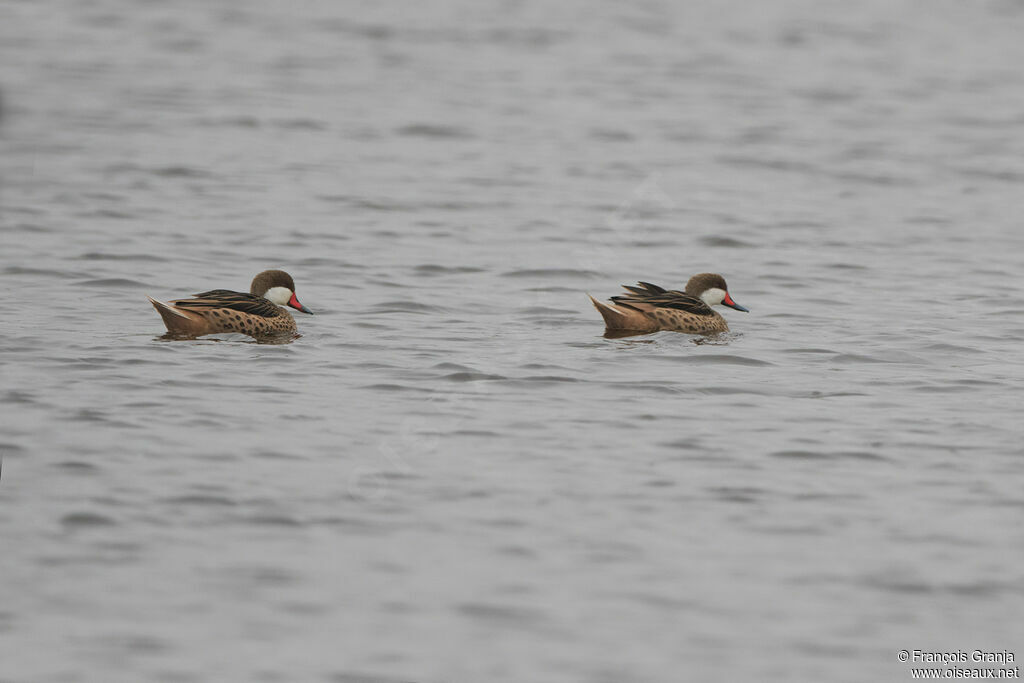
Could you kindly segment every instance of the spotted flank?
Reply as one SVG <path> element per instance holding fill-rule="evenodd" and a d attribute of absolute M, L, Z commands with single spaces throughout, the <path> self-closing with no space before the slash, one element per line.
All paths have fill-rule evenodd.
<path fill-rule="evenodd" d="M 150 297 L 151 302 L 162 317 L 169 333 L 174 336 L 190 338 L 219 333 L 241 333 L 255 338 L 296 333 L 297 327 L 294 319 L 283 306 L 287 305 L 308 314 L 313 313 L 297 300 L 292 277 L 280 269 L 259 273 L 253 281 L 249 293 L 218 289 L 197 294 L 194 298 L 161 302 Z"/>
<path fill-rule="evenodd" d="M 714 334 L 729 331 L 727 321 L 711 307 L 720 304 L 742 311 L 748 311 L 731 299 L 724 277 L 716 274 L 704 273 L 693 276 L 686 285 L 685 291 L 667 290 L 657 285 L 641 281 L 636 286 L 622 285 L 627 293 L 611 297 L 610 304 L 589 297 L 604 319 L 608 332 L 641 334 L 664 330 L 696 334 Z"/>

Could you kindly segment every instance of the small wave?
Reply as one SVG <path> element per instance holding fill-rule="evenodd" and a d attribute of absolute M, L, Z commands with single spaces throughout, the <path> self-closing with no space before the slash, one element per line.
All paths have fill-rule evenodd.
<path fill-rule="evenodd" d="M 152 287 L 149 284 L 133 280 L 122 278 L 106 278 L 100 279 L 85 280 L 75 283 L 76 286 L 97 287 L 122 288 L 126 287 L 139 288 Z"/>
<path fill-rule="evenodd" d="M 20 223 L 16 223 L 4 229 L 10 232 L 45 233 L 52 233 L 58 231 L 53 226 L 23 222 Z"/>
<path fill-rule="evenodd" d="M 461 436 L 496 438 L 500 438 L 502 435 L 497 432 L 486 430 L 478 430 L 466 429 L 464 430 L 458 430 L 451 432 L 452 435 Z"/>
<path fill-rule="evenodd" d="M 475 136 L 465 128 L 440 124 L 411 124 L 397 129 L 396 133 L 403 136 L 442 139 L 470 139 Z"/>
<path fill-rule="evenodd" d="M 174 505 L 207 506 L 212 507 L 226 507 L 237 506 L 236 502 L 224 496 L 220 496 L 204 494 L 192 494 L 165 498 L 162 502 Z"/>
<path fill-rule="evenodd" d="M 12 266 L 5 268 L 2 272 L 3 275 L 29 275 L 64 278 L 66 279 L 83 277 L 82 273 L 67 272 L 56 270 L 35 268 L 19 266 Z"/>
<path fill-rule="evenodd" d="M 531 292 L 560 293 L 568 293 L 579 294 L 580 290 L 574 287 L 558 286 L 546 286 L 544 287 L 538 287 L 528 288 L 523 291 Z"/>
<path fill-rule="evenodd" d="M 358 673 L 352 672 L 337 672 L 330 675 L 328 679 L 329 683 L 411 683 L 411 679 L 407 678 L 386 677 L 373 674 Z"/>
<path fill-rule="evenodd" d="M 538 383 L 573 383 L 580 382 L 580 379 L 572 377 L 553 375 L 536 375 L 517 378 L 516 379 L 523 382 Z"/>
<path fill-rule="evenodd" d="M 257 514 L 244 519 L 244 523 L 260 526 L 283 527 L 296 527 L 303 526 L 303 522 L 290 516 L 277 514 Z"/>
<path fill-rule="evenodd" d="M 363 23 L 341 18 L 330 18 L 317 22 L 318 27 L 322 30 L 330 32 L 346 33 L 374 40 L 384 41 L 393 37 L 397 32 L 396 28 L 385 24 Z"/>
<path fill-rule="evenodd" d="M 828 264 L 824 267 L 831 269 L 846 270 L 869 270 L 866 266 L 860 264 L 842 263 L 834 263 Z"/>
<path fill-rule="evenodd" d="M 835 362 L 845 364 L 876 364 L 895 363 L 926 364 L 926 361 L 909 353 L 893 352 L 889 352 L 887 356 L 846 353 L 836 355 L 832 360 Z"/>
<path fill-rule="evenodd" d="M 213 177 L 212 173 L 201 169 L 185 166 L 166 166 L 148 169 L 151 174 L 159 177 L 176 178 L 208 178 Z"/>
<path fill-rule="evenodd" d="M 30 394 L 26 392 L 17 390 L 10 390 L 0 398 L 0 403 L 27 404 L 33 404 L 37 403 L 36 399 Z"/>
<path fill-rule="evenodd" d="M 619 129 L 609 129 L 602 128 L 598 129 L 592 129 L 589 133 L 589 137 L 596 140 L 612 142 L 627 142 L 635 139 L 633 134 L 628 131 Z"/>
<path fill-rule="evenodd" d="M 698 387 L 691 390 L 694 393 L 705 395 L 718 396 L 752 395 L 761 396 L 772 396 L 779 395 L 779 393 L 768 388 L 756 388 L 748 386 L 735 387 L 733 386 L 712 386 L 708 387 Z"/>
<path fill-rule="evenodd" d="M 923 581 L 912 580 L 906 577 L 883 575 L 876 575 L 865 580 L 866 585 L 872 588 L 893 592 L 905 594 L 928 594 L 936 592 L 936 587 Z"/>
<path fill-rule="evenodd" d="M 390 200 L 381 200 L 342 198 L 331 196 L 324 196 L 319 197 L 328 201 L 347 201 L 353 208 L 360 209 L 367 209 L 377 211 L 398 212 L 414 210 L 411 206 Z M 382 232 L 377 236 L 386 236 L 386 233 Z"/>
<path fill-rule="evenodd" d="M 97 252 L 88 252 L 75 257 L 78 260 L 84 260 L 95 261 L 99 260 L 124 261 L 140 261 L 165 262 L 169 260 L 163 257 L 151 254 L 116 254 Z"/>
<path fill-rule="evenodd" d="M 982 168 L 965 168 L 957 170 L 960 174 L 969 178 L 1000 181 L 1017 184 L 1024 182 L 1024 172 L 1016 170 L 1004 169 L 1003 170 Z"/>
<path fill-rule="evenodd" d="M 206 127 L 227 127 L 250 128 L 258 128 L 261 124 L 260 120 L 252 116 L 241 115 L 243 116 L 229 116 L 214 118 L 203 118 L 196 121 L 198 125 Z"/>
<path fill-rule="evenodd" d="M 725 236 L 711 235 L 699 238 L 699 243 L 705 246 L 714 247 L 739 248 L 747 248 L 755 246 L 748 242 Z"/>
<path fill-rule="evenodd" d="M 364 385 L 360 388 L 380 391 L 393 392 L 411 392 L 427 394 L 434 393 L 434 390 L 420 387 L 390 383 L 376 383 L 378 384 Z"/>
<path fill-rule="evenodd" d="M 940 342 L 925 346 L 923 349 L 937 351 L 947 351 L 957 353 L 985 353 L 977 348 L 963 346 Z"/>
<path fill-rule="evenodd" d="M 522 309 L 518 309 L 516 313 L 526 315 L 550 316 L 555 315 L 559 316 L 568 315 L 574 315 L 578 312 L 574 309 L 566 309 L 541 306 L 531 306 Z M 558 322 L 561 323 L 561 317 Z"/>
<path fill-rule="evenodd" d="M 465 603 L 457 606 L 457 611 L 461 614 L 475 619 L 493 623 L 516 624 L 530 625 L 543 619 L 542 613 L 536 610 L 515 606 L 478 603 Z"/>
<path fill-rule="evenodd" d="M 932 393 L 937 394 L 967 392 L 974 392 L 978 386 L 990 386 L 1000 384 L 996 382 L 963 380 L 959 381 L 936 383 L 926 383 L 908 387 L 910 391 L 921 393 Z"/>
<path fill-rule="evenodd" d="M 709 492 L 713 494 L 717 499 L 728 502 L 749 503 L 757 502 L 762 498 L 765 493 L 764 489 L 754 487 L 726 486 L 710 487 Z"/>
<path fill-rule="evenodd" d="M 891 175 L 850 172 L 840 172 L 829 174 L 838 180 L 877 186 L 907 187 L 917 185 L 916 181 L 909 178 L 895 176 Z"/>
<path fill-rule="evenodd" d="M 455 382 L 467 382 L 485 380 L 503 380 L 508 378 L 501 375 L 490 374 L 478 372 L 457 372 L 443 376 L 442 379 Z"/>
<path fill-rule="evenodd" d="M 62 461 L 53 466 L 69 472 L 83 474 L 96 472 L 100 469 L 95 465 L 91 463 L 80 461 Z M 2 446 L 0 446 L 0 451 L 2 451 Z"/>
<path fill-rule="evenodd" d="M 813 348 L 793 348 L 791 349 L 782 349 L 781 353 L 798 353 L 821 354 L 833 354 L 837 352 L 831 349 Z"/>
<path fill-rule="evenodd" d="M 395 300 L 376 304 L 369 309 L 369 313 L 417 313 L 421 314 L 434 313 L 442 313 L 447 312 L 445 308 L 412 301 Z"/>
<path fill-rule="evenodd" d="M 460 273 L 474 273 L 485 272 L 483 268 L 468 266 L 447 266 L 436 264 L 425 264 L 414 267 L 414 271 L 418 274 L 423 275 L 459 274 Z"/>
<path fill-rule="evenodd" d="M 282 119 L 274 120 L 273 124 L 277 127 L 284 129 L 321 131 L 329 129 L 327 122 L 306 118 L 292 118 L 290 119 Z"/>
<path fill-rule="evenodd" d="M 311 258 L 300 259 L 295 261 L 295 265 L 312 267 L 313 266 L 329 266 L 332 268 L 350 270 L 359 270 L 367 268 L 366 264 L 354 263 L 330 258 L 318 257 L 309 257 Z M 349 239 L 344 236 L 339 236 L 338 239 Z"/>
<path fill-rule="evenodd" d="M 700 439 L 693 437 L 689 437 L 666 442 L 660 444 L 668 448 L 683 450 L 703 450 L 705 447 L 703 443 Z"/>
<path fill-rule="evenodd" d="M 648 393 L 654 393 L 666 395 L 674 395 L 684 393 L 688 393 L 686 389 L 672 383 L 665 383 L 654 381 L 636 382 L 638 381 L 628 381 L 624 382 L 604 382 L 605 385 L 615 387 L 618 391 L 627 390 Z"/>
<path fill-rule="evenodd" d="M 506 272 L 501 274 L 501 277 L 516 278 L 539 278 L 543 277 L 560 278 L 593 278 L 600 277 L 602 274 L 592 270 L 578 269 L 549 268 L 545 269 L 520 269 Z"/>
<path fill-rule="evenodd" d="M 66 527 L 73 528 L 111 526 L 117 524 L 112 518 L 95 513 L 87 512 L 79 512 L 66 514 L 61 519 L 61 524 Z"/>
<path fill-rule="evenodd" d="M 888 459 L 876 453 L 865 451 L 835 451 L 831 452 L 807 450 L 783 450 L 770 453 L 772 457 L 791 459 L 816 460 L 849 459 L 883 461 Z"/>
<path fill-rule="evenodd" d="M 711 364 L 757 366 L 770 366 L 775 364 L 770 362 L 748 357 L 728 354 L 706 354 L 704 355 L 670 356 L 665 358 L 673 362 L 678 362 L 692 364 Z"/>
<path fill-rule="evenodd" d="M 110 209 L 98 209 L 94 210 L 81 212 L 74 214 L 78 217 L 83 218 L 94 218 L 105 219 L 124 220 L 136 218 L 138 214 L 131 212 L 114 210 Z"/>
<path fill-rule="evenodd" d="M 717 157 L 717 162 L 732 166 L 759 168 L 763 169 L 788 172 L 819 174 L 819 168 L 809 163 L 791 160 L 727 155 Z"/>

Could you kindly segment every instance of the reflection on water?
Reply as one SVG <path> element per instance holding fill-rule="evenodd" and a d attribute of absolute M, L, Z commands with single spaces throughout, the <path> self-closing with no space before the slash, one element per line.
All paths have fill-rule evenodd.
<path fill-rule="evenodd" d="M 178 333 L 168 332 L 153 339 L 157 341 L 179 341 L 224 342 L 275 345 L 289 344 L 302 337 L 299 333 L 289 333 L 262 335 L 255 337 L 250 337 L 246 335 L 230 333 L 207 335 L 199 337 Z"/>
<path fill-rule="evenodd" d="M 610 339 L 616 339 L 656 334 L 651 332 L 644 332 L 633 330 L 627 330 L 606 328 L 603 337 Z"/>

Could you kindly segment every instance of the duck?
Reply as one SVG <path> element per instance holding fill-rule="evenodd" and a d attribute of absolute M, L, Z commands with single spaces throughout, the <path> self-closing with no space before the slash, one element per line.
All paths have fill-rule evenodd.
<path fill-rule="evenodd" d="M 642 334 L 665 330 L 694 334 L 717 334 L 729 331 L 728 322 L 711 306 L 724 305 L 739 311 L 750 312 L 747 308 L 735 302 L 729 293 L 725 279 L 717 273 L 700 273 L 690 278 L 683 291 L 665 289 L 657 285 L 641 281 L 635 286 L 622 285 L 628 293 L 624 295 L 612 296 L 610 305 L 588 296 L 605 321 L 608 333 Z"/>
<path fill-rule="evenodd" d="M 254 277 L 248 293 L 217 289 L 195 294 L 193 298 L 163 302 L 147 296 L 162 318 L 171 336 L 192 338 L 215 333 L 239 333 L 256 338 L 266 336 L 298 333 L 295 321 L 284 305 L 312 315 L 312 311 L 300 303 L 296 296 L 293 278 L 284 270 L 265 270 Z"/>

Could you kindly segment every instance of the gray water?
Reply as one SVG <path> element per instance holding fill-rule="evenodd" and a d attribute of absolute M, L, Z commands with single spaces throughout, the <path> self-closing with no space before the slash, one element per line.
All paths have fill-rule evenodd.
<path fill-rule="evenodd" d="M 1024 638 L 1021 402 L 1024 268 L 1024 3 L 1010 1 L 734 2 L 163 2 L 27 0 L 0 4 L 0 291 L 0 682 L 80 681 L 589 682 L 910 680 L 897 650 L 1011 650 Z M 258 270 L 286 268 L 314 317 L 298 315 L 301 339 L 271 346 L 233 335 L 169 343 L 146 295 L 167 299 L 213 288 L 245 289 Z M 672 333 L 609 340 L 585 293 L 604 298 L 639 278 L 675 288 L 700 271 L 722 272 L 745 313 L 722 309 L 733 331 L 713 340 Z"/>

